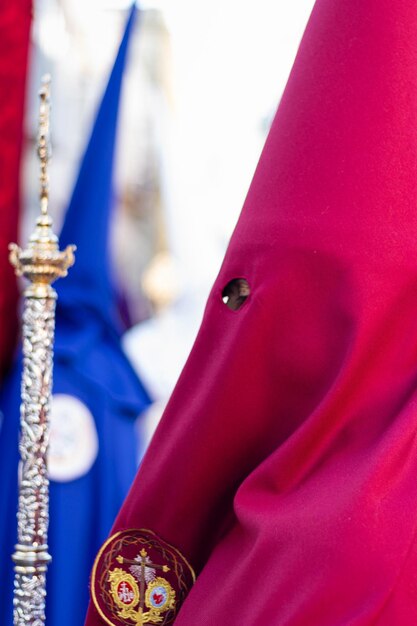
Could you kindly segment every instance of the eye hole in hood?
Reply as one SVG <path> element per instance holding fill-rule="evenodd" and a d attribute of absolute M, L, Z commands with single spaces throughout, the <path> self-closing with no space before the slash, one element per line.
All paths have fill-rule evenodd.
<path fill-rule="evenodd" d="M 236 310 L 240 309 L 250 294 L 250 288 L 249 284 L 246 279 L 242 278 L 235 278 L 228 282 L 224 288 L 222 292 L 222 299 L 224 303 L 232 310 Z"/>

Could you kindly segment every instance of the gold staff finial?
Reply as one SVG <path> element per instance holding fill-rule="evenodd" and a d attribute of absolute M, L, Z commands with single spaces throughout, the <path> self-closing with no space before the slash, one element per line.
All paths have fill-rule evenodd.
<path fill-rule="evenodd" d="M 36 222 L 36 227 L 29 240 L 29 244 L 26 250 L 22 250 L 15 244 L 10 244 L 10 260 L 19 276 L 23 275 L 30 280 L 31 284 L 25 292 L 25 296 L 46 297 L 54 297 L 55 293 L 50 284 L 57 279 L 67 275 L 68 268 L 74 263 L 74 254 L 75 246 L 69 246 L 63 251 L 59 250 L 57 237 L 52 230 L 52 220 L 48 213 L 49 190 L 48 165 L 50 158 L 50 142 L 49 137 L 50 115 L 50 75 L 45 75 L 42 80 L 42 84 L 39 94 L 40 99 L 38 145 L 37 151 L 40 162 L 40 214 Z"/>
<path fill-rule="evenodd" d="M 50 118 L 50 87 L 51 79 L 49 74 L 45 74 L 42 79 L 42 85 L 39 91 L 40 102 L 39 117 L 38 148 L 38 154 L 40 161 L 40 198 L 41 214 L 46 215 L 48 211 L 49 191 L 48 164 L 50 159 L 51 153 L 49 134 Z"/>

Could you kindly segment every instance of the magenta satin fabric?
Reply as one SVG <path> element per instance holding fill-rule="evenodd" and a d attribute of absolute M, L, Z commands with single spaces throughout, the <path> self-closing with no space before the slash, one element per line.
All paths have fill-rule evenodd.
<path fill-rule="evenodd" d="M 18 227 L 20 208 L 20 167 L 24 136 L 24 111 L 30 32 L 32 17 L 32 0 L 18 0 L 8 1 L 2 0 L 0 4 L 0 381 L 10 366 L 17 341 L 18 329 L 17 308 L 18 292 L 15 274 L 9 260 L 9 244 L 18 241 Z"/>
<path fill-rule="evenodd" d="M 175 626 L 415 626 L 417 621 L 417 4 L 415 0 L 318 0 L 221 270 L 211 294 L 198 338 L 132 489 L 116 521 L 115 529 L 149 528 L 180 549 L 196 569 L 198 578 L 175 622 Z M 222 287 L 234 277 L 246 277 L 253 292 L 240 310 L 233 312 L 221 302 Z M 92 608 L 87 626 L 102 624 Z"/>

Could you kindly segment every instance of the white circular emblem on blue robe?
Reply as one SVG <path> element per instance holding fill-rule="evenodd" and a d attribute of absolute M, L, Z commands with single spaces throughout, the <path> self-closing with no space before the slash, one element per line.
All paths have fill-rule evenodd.
<path fill-rule="evenodd" d="M 51 405 L 51 424 L 48 455 L 48 475 L 51 480 L 61 482 L 68 482 L 84 476 L 91 468 L 97 456 L 99 447 L 97 432 L 93 415 L 85 404 L 76 397 L 65 394 L 53 394 Z"/>

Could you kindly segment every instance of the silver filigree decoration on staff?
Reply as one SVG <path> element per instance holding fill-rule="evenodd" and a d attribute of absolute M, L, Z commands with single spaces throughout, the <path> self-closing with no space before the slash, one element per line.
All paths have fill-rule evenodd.
<path fill-rule="evenodd" d="M 48 164 L 50 157 L 49 130 L 49 77 L 44 77 L 40 93 L 40 114 L 38 144 L 38 154 L 40 161 L 40 203 L 41 213 L 36 222 L 36 227 L 25 250 L 20 249 L 16 244 L 10 244 L 10 259 L 18 276 L 24 276 L 31 282 L 24 293 L 25 300 L 23 318 L 23 368 L 21 390 L 21 430 L 19 448 L 21 458 L 18 511 L 17 515 L 18 539 L 15 552 L 12 557 L 15 564 L 14 599 L 14 626 L 43 626 L 45 622 L 46 570 L 51 559 L 48 550 L 49 498 L 49 484 L 46 461 L 49 432 L 49 420 L 52 379 L 56 292 L 51 285 L 57 278 L 65 276 L 69 267 L 74 263 L 74 246 L 69 246 L 63 251 L 59 250 L 58 239 L 52 230 L 52 220 L 48 213 Z"/>

